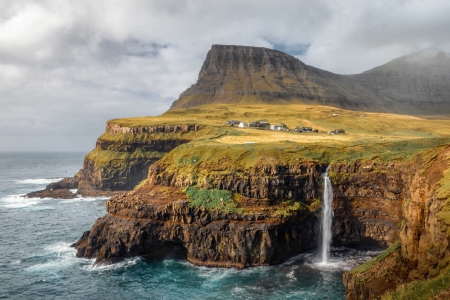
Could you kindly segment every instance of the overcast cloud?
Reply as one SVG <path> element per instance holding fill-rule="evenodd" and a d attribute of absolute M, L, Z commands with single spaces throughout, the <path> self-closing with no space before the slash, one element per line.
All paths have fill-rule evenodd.
<path fill-rule="evenodd" d="M 106 120 L 113 118 L 159 114 L 167 110 L 180 93 L 195 82 L 203 61 L 212 44 L 234 44 L 274 48 L 290 53 L 310 65 L 341 74 L 359 73 L 419 49 L 434 47 L 450 53 L 450 1 L 336 1 L 266 1 L 262 0 L 192 1 L 171 0 L 151 1 L 138 0 L 106 1 L 2 0 L 0 7 L 0 151 L 88 151 L 94 147 L 96 138 L 103 132 Z"/>

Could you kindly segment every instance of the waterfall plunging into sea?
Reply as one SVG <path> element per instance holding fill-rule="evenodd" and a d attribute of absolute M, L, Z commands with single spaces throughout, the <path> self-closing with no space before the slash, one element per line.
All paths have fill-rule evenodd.
<path fill-rule="evenodd" d="M 329 167 L 327 167 L 326 172 L 322 175 L 324 180 L 323 200 L 322 215 L 322 227 L 321 225 L 322 233 L 322 263 L 326 264 L 329 260 L 330 256 L 330 247 L 332 236 L 331 232 L 332 224 L 333 213 L 332 208 L 333 194 L 331 182 L 328 176 Z"/>

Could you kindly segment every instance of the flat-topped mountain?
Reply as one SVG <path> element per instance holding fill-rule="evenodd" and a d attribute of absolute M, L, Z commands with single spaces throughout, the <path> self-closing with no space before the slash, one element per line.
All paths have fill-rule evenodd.
<path fill-rule="evenodd" d="M 450 63 L 449 55 L 434 49 L 426 49 L 394 60 L 384 65 L 357 75 L 339 75 L 307 65 L 296 58 L 280 51 L 265 48 L 228 45 L 213 45 L 200 71 L 197 82 L 181 94 L 178 100 L 173 103 L 172 108 L 184 108 L 198 105 L 216 103 L 269 103 L 273 104 L 314 102 L 348 109 L 419 114 L 427 113 L 434 114 L 450 113 L 449 89 L 450 77 Z"/>

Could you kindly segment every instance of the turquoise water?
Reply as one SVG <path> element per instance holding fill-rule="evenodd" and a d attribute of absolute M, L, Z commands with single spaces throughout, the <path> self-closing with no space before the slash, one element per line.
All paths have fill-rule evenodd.
<path fill-rule="evenodd" d="M 69 246 L 78 239 L 84 231 L 90 229 L 95 220 L 105 214 L 104 198 L 80 198 L 68 200 L 54 199 L 30 199 L 19 197 L 25 193 L 42 188 L 49 183 L 63 177 L 72 176 L 82 165 L 84 153 L 50 154 L 24 154 L 0 153 L 0 299 L 231 299 L 345 299 L 342 277 L 343 272 L 367 260 L 377 253 L 368 251 L 364 252 L 343 248 L 332 248 L 330 265 L 322 265 L 315 251 L 297 256 L 282 265 L 241 270 L 198 267 L 187 262 L 183 250 L 175 249 L 162 260 L 150 260 L 140 256 L 111 266 L 93 267 L 93 260 L 75 258 L 75 250 Z"/>

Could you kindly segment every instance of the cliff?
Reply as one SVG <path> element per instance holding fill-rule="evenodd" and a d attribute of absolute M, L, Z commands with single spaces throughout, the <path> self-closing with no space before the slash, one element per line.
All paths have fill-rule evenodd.
<path fill-rule="evenodd" d="M 84 195 L 111 195 L 120 193 L 124 191 L 131 190 L 144 179 L 146 178 L 149 166 L 153 163 L 178 146 L 188 142 L 197 136 L 202 134 L 200 126 L 187 124 L 183 125 L 122 126 L 111 121 L 106 124 L 106 130 L 104 134 L 98 138 L 95 149 L 85 157 L 82 169 L 77 176 L 80 177 L 78 188 L 78 193 Z"/>
<path fill-rule="evenodd" d="M 356 75 L 339 75 L 307 65 L 294 57 L 280 51 L 257 47 L 226 45 L 213 45 L 207 56 L 199 73 L 197 82 L 181 94 L 178 100 L 173 103 L 171 109 L 183 108 L 205 104 L 234 103 L 248 104 L 257 103 L 266 103 L 277 104 L 296 103 L 323 104 L 347 109 L 415 114 L 442 114 L 450 111 L 449 95 L 450 61 L 449 55 L 436 49 L 425 49 L 394 60 L 384 65 Z"/>
<path fill-rule="evenodd" d="M 376 79 L 378 75 L 341 76 L 311 67 L 282 52 L 262 48 L 214 45 L 211 49 L 199 75 L 198 82 L 181 95 L 170 110 L 161 116 L 111 120 L 107 124 L 106 131 L 97 141 L 95 149 L 86 156 L 82 170 L 76 176 L 79 194 L 88 195 L 114 195 L 106 204 L 107 214 L 101 218 L 74 244 L 78 257 L 95 258 L 98 264 L 111 263 L 136 255 L 153 255 L 175 243 L 184 246 L 189 261 L 197 265 L 242 268 L 281 263 L 293 255 L 317 246 L 323 171 L 329 166 L 334 194 L 333 244 L 348 246 L 374 245 L 389 248 L 382 255 L 344 275 L 344 281 L 349 299 L 376 299 L 413 280 L 421 280 L 421 290 L 446 293 L 447 286 L 430 289 L 426 284 L 450 280 L 449 251 L 450 172 L 448 162 L 450 135 L 450 120 L 429 120 L 410 116 L 379 113 L 364 113 L 335 108 L 337 106 L 358 109 L 393 111 L 406 108 L 426 113 L 426 101 L 421 96 L 412 101 L 396 96 L 397 90 Z M 225 126 L 227 120 L 266 121 L 272 124 L 282 123 L 291 128 L 306 126 L 315 128 L 318 132 L 302 133 Z M 437 97 L 433 108 L 445 113 L 445 99 Z M 399 89 L 406 94 L 412 92 L 412 83 L 408 83 Z M 331 134 L 336 127 L 345 129 L 346 134 Z M 400 77 L 400 82 L 414 82 L 413 77 Z M 66 186 L 61 182 L 54 187 Z"/>
<path fill-rule="evenodd" d="M 285 53 L 275 50 L 257 47 L 225 45 L 213 45 L 207 56 L 199 73 L 197 82 L 181 94 L 178 100 L 173 103 L 171 109 L 182 108 L 211 103 L 270 103 L 274 104 L 297 103 L 312 101 L 324 104 L 347 108 L 375 108 L 375 103 L 381 100 L 372 91 L 357 84 L 347 77 L 322 70 L 306 65 L 297 59 Z"/>
<path fill-rule="evenodd" d="M 96 258 L 96 263 L 109 263 L 137 255 L 150 255 L 174 242 L 186 248 L 187 260 L 195 265 L 244 268 L 254 266 L 278 264 L 298 253 L 316 247 L 319 236 L 318 218 L 320 213 L 320 198 L 322 191 L 322 172 L 330 165 L 329 175 L 333 185 L 334 199 L 333 244 L 348 246 L 375 245 L 389 248 L 386 253 L 358 269 L 345 274 L 344 279 L 349 299 L 379 298 L 383 293 L 411 280 L 433 278 L 446 269 L 445 262 L 450 260 L 448 227 L 450 223 L 446 215 L 447 195 L 442 188 L 447 182 L 449 146 L 433 146 L 420 140 L 408 143 L 416 150 L 407 152 L 396 143 L 389 144 L 383 143 L 384 153 L 361 159 L 354 151 L 349 157 L 347 148 L 334 148 L 332 152 L 324 147 L 292 150 L 296 146 L 290 143 L 283 143 L 273 147 L 266 145 L 248 145 L 225 147 L 214 140 L 197 139 L 193 142 L 181 145 L 150 166 L 147 179 L 135 191 L 113 197 L 106 202 L 107 215 L 97 220 L 91 230 L 85 232 L 75 246 L 79 257 Z"/>
<path fill-rule="evenodd" d="M 448 156 L 450 152 L 450 146 L 442 149 L 434 149 L 420 156 L 408 166 L 410 173 L 405 177 L 408 188 L 403 199 L 397 208 L 401 210 L 401 221 L 398 225 L 399 229 L 398 243 L 388 249 L 385 253 L 363 265 L 345 274 L 344 279 L 348 299 L 379 299 L 386 291 L 390 291 L 383 297 L 387 299 L 428 299 L 446 290 L 450 283 L 450 275 L 447 269 L 450 261 L 450 219 L 448 215 L 450 201 L 448 187 L 449 165 Z M 398 291 L 394 291 L 399 285 L 407 283 L 413 281 L 417 282 L 401 287 Z"/>

